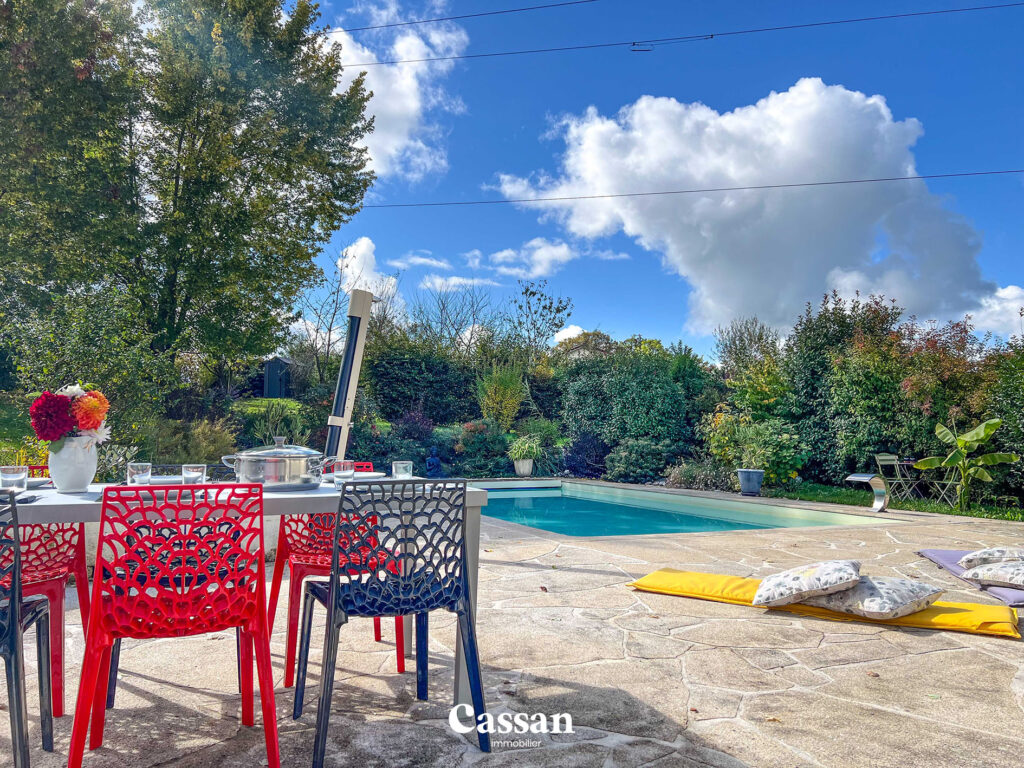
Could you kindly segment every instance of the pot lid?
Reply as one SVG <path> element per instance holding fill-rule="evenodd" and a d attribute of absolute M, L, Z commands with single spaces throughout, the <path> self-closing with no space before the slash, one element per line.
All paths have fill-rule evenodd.
<path fill-rule="evenodd" d="M 245 457 L 270 458 L 307 457 L 321 457 L 322 453 L 313 449 L 296 445 L 285 444 L 286 437 L 274 437 L 275 445 L 258 447 L 243 451 L 238 454 Z"/>

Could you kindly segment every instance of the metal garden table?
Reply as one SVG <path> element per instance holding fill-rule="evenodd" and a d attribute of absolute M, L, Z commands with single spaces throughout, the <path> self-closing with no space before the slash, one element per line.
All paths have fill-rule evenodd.
<path fill-rule="evenodd" d="M 104 484 L 91 485 L 88 492 L 79 494 L 62 494 L 52 489 L 35 489 L 22 494 L 19 498 L 35 496 L 35 501 L 26 504 L 19 500 L 18 515 L 20 524 L 81 522 L 99 523 L 101 515 L 101 500 Z M 332 485 L 324 484 L 314 490 L 291 492 L 279 492 L 265 491 L 264 496 L 264 517 L 277 517 L 283 515 L 323 513 L 337 513 L 339 493 Z M 471 602 L 475 622 L 477 603 L 477 580 L 479 564 L 481 511 L 487 502 L 487 491 L 471 487 L 467 491 L 466 515 L 464 532 Z M 462 651 L 461 636 L 456 636 L 455 659 L 457 672 L 455 680 L 455 703 L 471 704 L 468 673 Z M 405 626 L 407 656 L 411 655 L 414 644 L 412 639 L 413 621 L 406 621 Z M 265 526 L 264 537 L 267 543 L 276 536 L 276 527 Z"/>

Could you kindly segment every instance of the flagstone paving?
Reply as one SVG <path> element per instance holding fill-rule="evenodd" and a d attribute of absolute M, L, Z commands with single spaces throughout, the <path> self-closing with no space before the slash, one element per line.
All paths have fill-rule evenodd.
<path fill-rule="evenodd" d="M 574 734 L 531 735 L 538 747 L 498 747 L 488 756 L 446 725 L 452 693 L 453 620 L 439 614 L 431 627 L 430 703 L 416 701 L 413 663 L 404 676 L 396 675 L 392 634 L 374 644 L 369 621 L 354 621 L 343 629 L 326 764 L 341 766 L 515 766 L 698 768 L 837 766 L 884 768 L 1015 765 L 1024 751 L 1024 643 L 1014 640 L 837 622 L 633 591 L 626 583 L 657 568 L 670 567 L 754 576 L 825 558 L 856 557 L 866 574 L 924 579 L 947 588 L 947 599 L 993 602 L 914 554 L 923 547 L 970 549 L 1024 541 L 1024 524 L 908 513 L 870 526 L 788 529 L 610 538 L 569 538 L 485 518 L 481 559 L 479 634 L 489 704 L 493 712 L 570 713 Z M 231 633 L 194 638 L 125 643 L 116 708 L 108 716 L 105 746 L 85 756 L 86 767 L 249 766 L 265 764 L 262 727 L 241 728 Z M 282 688 L 285 619 L 281 612 L 272 638 L 283 766 L 305 766 L 310 760 L 322 623 L 318 624 L 305 715 L 291 720 L 292 690 Z M 68 715 L 56 722 L 56 754 L 39 751 L 34 667 L 28 677 L 34 767 L 65 766 L 83 638 L 72 589 L 68 595 Z M 0 766 L 11 765 L 7 725 L 0 725 Z"/>

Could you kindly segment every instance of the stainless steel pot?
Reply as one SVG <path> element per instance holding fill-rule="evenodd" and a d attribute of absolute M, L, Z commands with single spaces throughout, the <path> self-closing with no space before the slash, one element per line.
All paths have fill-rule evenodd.
<path fill-rule="evenodd" d="M 255 448 L 221 458 L 224 464 L 235 471 L 237 481 L 241 483 L 261 483 L 267 490 L 282 491 L 306 490 L 320 486 L 324 468 L 335 461 L 335 457 L 326 457 L 312 449 L 294 445 L 285 445 L 285 437 L 274 437 L 275 445 Z"/>

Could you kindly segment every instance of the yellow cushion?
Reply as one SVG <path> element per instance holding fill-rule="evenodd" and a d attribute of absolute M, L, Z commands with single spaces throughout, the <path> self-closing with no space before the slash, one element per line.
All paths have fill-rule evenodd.
<path fill-rule="evenodd" d="M 795 604 L 769 609 L 791 612 L 796 614 L 842 621 L 854 621 L 915 628 L 938 629 L 1020 638 L 1015 609 L 1006 606 L 971 603 L 937 602 L 925 610 L 897 619 L 871 619 L 839 613 L 813 606 Z M 761 580 L 726 575 L 683 571 L 672 569 L 662 569 L 633 582 L 629 586 L 645 591 L 669 595 L 695 598 L 740 605 L 751 605 Z"/>

